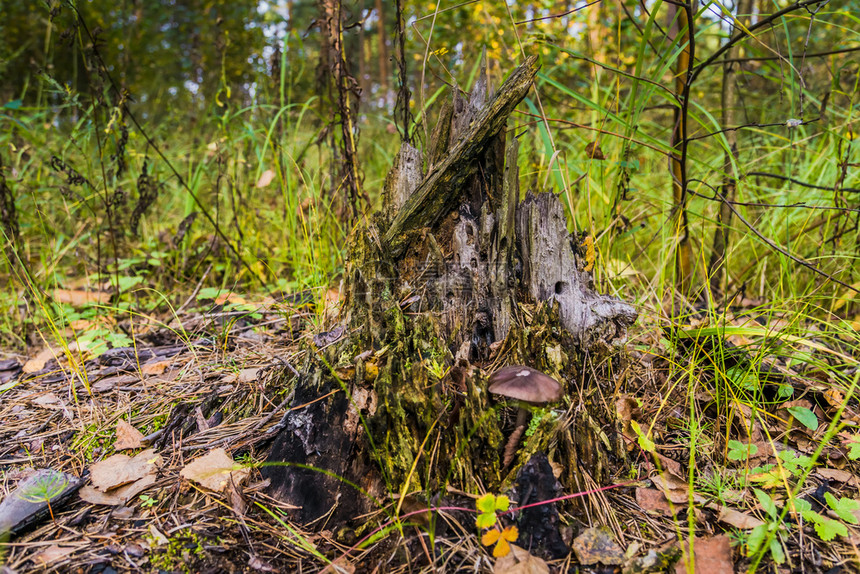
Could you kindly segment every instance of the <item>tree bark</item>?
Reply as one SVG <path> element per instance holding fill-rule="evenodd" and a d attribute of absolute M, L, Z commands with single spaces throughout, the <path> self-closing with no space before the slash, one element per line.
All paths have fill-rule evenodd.
<path fill-rule="evenodd" d="M 306 523 L 326 515 L 343 521 L 367 511 L 388 493 L 419 491 L 444 494 L 448 485 L 471 490 L 479 483 L 497 491 L 510 482 L 519 466 L 532 454 L 552 447 L 565 467 L 564 480 L 575 488 L 583 471 L 600 480 L 624 450 L 616 434 L 600 429 L 613 428 L 614 414 L 606 411 L 595 389 L 582 392 L 584 404 L 573 424 L 560 425 L 551 417 L 539 420 L 536 431 L 521 444 L 509 469 L 502 462 L 506 434 L 489 397 L 483 370 L 506 363 L 526 364 L 553 375 L 573 393 L 575 383 L 584 379 L 583 356 L 606 356 L 623 341 L 637 314 L 627 303 L 595 292 L 579 236 L 568 234 L 562 205 L 554 194 L 529 192 L 520 202 L 516 139 L 508 139 L 505 127 L 508 116 L 527 93 L 539 69 L 534 56 L 516 69 L 492 96 L 484 69 L 469 100 L 457 93 L 444 108 L 428 147 L 428 172 L 424 174 L 422 152 L 404 143 L 384 184 L 384 209 L 353 230 L 342 287 L 342 308 L 336 324 L 314 338 L 287 417 L 264 470 L 277 497 L 299 507 L 296 518 Z"/>
<path fill-rule="evenodd" d="M 736 71 L 740 64 L 732 61 L 728 61 L 723 64 L 723 78 L 721 112 L 721 122 L 723 129 L 729 129 L 725 133 L 727 148 L 724 152 L 724 166 L 723 195 L 725 202 L 720 204 L 709 267 L 711 289 L 713 293 L 723 293 L 722 281 L 733 211 L 730 203 L 736 200 L 737 180 L 735 176 L 735 167 L 738 157 L 738 130 L 731 129 L 737 124 L 736 115 L 738 100 L 736 82 Z M 741 26 L 747 26 L 752 5 L 752 0 L 739 0 L 737 7 L 737 23 Z M 725 56 L 727 60 L 736 59 L 740 49 L 735 45 L 728 50 Z M 729 38 L 733 37 L 735 26 L 729 32 Z"/>

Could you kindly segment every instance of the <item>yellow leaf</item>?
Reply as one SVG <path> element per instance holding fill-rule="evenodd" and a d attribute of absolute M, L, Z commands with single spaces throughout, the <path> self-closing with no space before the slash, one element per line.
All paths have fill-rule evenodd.
<path fill-rule="evenodd" d="M 499 541 L 495 547 L 493 551 L 493 557 L 498 558 L 503 557 L 510 553 L 510 545 L 508 541 L 501 537 Z"/>
<path fill-rule="evenodd" d="M 486 546 L 490 546 L 494 544 L 500 538 L 500 534 L 499 530 L 495 529 L 491 529 L 484 533 L 481 539 L 482 545 Z"/>
<path fill-rule="evenodd" d="M 501 538 L 508 541 L 513 542 L 518 538 L 518 530 L 516 526 L 508 526 L 503 530 L 501 534 Z"/>

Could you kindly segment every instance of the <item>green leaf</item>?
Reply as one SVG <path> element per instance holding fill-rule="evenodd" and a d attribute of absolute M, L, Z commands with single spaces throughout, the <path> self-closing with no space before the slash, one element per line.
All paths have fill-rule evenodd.
<path fill-rule="evenodd" d="M 790 414 L 799 422 L 812 431 L 816 431 L 818 427 L 818 420 L 814 413 L 809 408 L 798 406 L 792 406 L 787 409 Z"/>
<path fill-rule="evenodd" d="M 500 512 L 506 512 L 509 508 L 510 503 L 509 498 L 505 495 L 501 495 L 495 498 L 495 511 Z"/>
<path fill-rule="evenodd" d="M 760 503 L 764 511 L 771 517 L 776 518 L 778 512 L 776 506 L 771 498 L 768 494 L 761 490 L 756 488 L 754 492 Z"/>
<path fill-rule="evenodd" d="M 847 536 L 848 532 L 847 527 L 842 523 L 832 519 L 824 517 L 822 517 L 822 520 L 815 522 L 815 529 L 819 536 L 824 541 L 829 541 L 834 539 L 836 535 Z"/>
<path fill-rule="evenodd" d="M 783 548 L 781 543 L 779 539 L 775 538 L 770 542 L 770 548 L 771 554 L 775 563 L 780 564 L 785 563 L 785 556 Z"/>
<path fill-rule="evenodd" d="M 728 440 L 728 447 L 729 449 L 727 455 L 729 460 L 736 461 L 747 460 L 750 456 L 755 455 L 758 451 L 758 447 L 753 444 L 745 444 L 735 440 Z"/>
<path fill-rule="evenodd" d="M 488 493 L 479 498 L 476 502 L 476 506 L 478 510 L 482 513 L 494 513 L 495 511 L 496 499 L 494 495 Z"/>
<path fill-rule="evenodd" d="M 851 524 L 858 524 L 858 520 L 853 511 L 860 510 L 860 501 L 842 497 L 838 500 L 828 491 L 825 495 L 825 499 L 833 511 L 844 521 Z"/>
<path fill-rule="evenodd" d="M 768 524 L 762 524 L 757 526 L 752 530 L 747 538 L 747 555 L 749 556 L 755 554 L 759 549 L 764 541 L 768 531 Z"/>
<path fill-rule="evenodd" d="M 860 435 L 852 435 L 848 441 L 843 444 L 849 448 L 848 458 L 851 460 L 855 460 L 860 459 Z"/>
<path fill-rule="evenodd" d="M 196 297 L 197 300 L 215 299 L 224 291 L 220 288 L 214 287 L 203 287 L 198 293 Z"/>
<path fill-rule="evenodd" d="M 139 276 L 118 276 L 118 287 L 120 291 L 126 291 L 137 285 L 143 281 L 143 277 Z"/>
<path fill-rule="evenodd" d="M 492 527 L 496 523 L 497 517 L 495 513 L 483 513 L 478 515 L 476 522 L 476 527 L 483 529 Z"/>
<path fill-rule="evenodd" d="M 636 421 L 630 421 L 631 427 L 637 435 L 638 439 L 637 441 L 640 447 L 645 451 L 653 454 L 656 450 L 656 445 L 649 437 L 645 435 L 640 426 Z"/>

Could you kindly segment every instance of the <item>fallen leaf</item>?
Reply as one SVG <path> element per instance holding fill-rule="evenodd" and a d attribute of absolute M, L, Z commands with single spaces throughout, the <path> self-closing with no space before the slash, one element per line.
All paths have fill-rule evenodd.
<path fill-rule="evenodd" d="M 257 556 L 256 555 L 252 555 L 248 562 L 248 566 L 253 569 L 264 572 L 279 572 L 279 570 L 275 568 L 268 563 Z"/>
<path fill-rule="evenodd" d="M 160 455 L 156 454 L 154 449 L 148 449 L 132 457 L 122 454 L 116 454 L 104 460 L 90 466 L 91 481 L 94 486 L 104 492 L 116 487 L 136 481 L 148 475 L 154 475 L 156 471 L 163 463 L 163 459 Z"/>
<path fill-rule="evenodd" d="M 141 492 L 156 483 L 156 476 L 153 474 L 149 474 L 132 483 L 122 486 L 112 490 L 111 494 L 121 498 L 126 503 L 136 497 Z"/>
<path fill-rule="evenodd" d="M 225 383 L 250 383 L 256 381 L 260 368 L 257 367 L 253 368 L 241 369 L 238 373 L 234 372 L 223 377 L 221 381 Z"/>
<path fill-rule="evenodd" d="M 720 506 L 718 509 L 717 520 L 743 530 L 751 529 L 764 524 L 761 520 L 750 514 L 738 511 L 725 506 Z"/>
<path fill-rule="evenodd" d="M 256 188 L 262 188 L 266 187 L 271 184 L 276 174 L 273 170 L 267 170 L 262 173 L 260 177 L 256 183 Z"/>
<path fill-rule="evenodd" d="M 63 401 L 57 397 L 54 393 L 47 393 L 38 397 L 31 402 L 34 404 L 40 406 L 44 408 L 54 408 L 63 406 Z"/>
<path fill-rule="evenodd" d="M 150 523 L 149 528 L 150 533 L 154 542 L 159 546 L 165 545 L 169 543 L 169 541 L 165 535 L 155 526 L 155 524 Z"/>
<path fill-rule="evenodd" d="M 131 383 L 136 383 L 140 381 L 140 377 L 136 375 L 118 375 L 116 376 L 107 377 L 98 381 L 91 385 L 91 389 L 95 392 L 106 392 L 113 389 L 118 385 L 127 385 Z"/>
<path fill-rule="evenodd" d="M 675 512 L 673 512 L 672 507 L 663 493 L 655 489 L 637 488 L 635 492 L 635 497 L 637 502 L 642 509 L 649 512 L 654 512 L 666 516 L 672 516 L 681 508 L 677 504 L 675 507 Z"/>
<path fill-rule="evenodd" d="M 186 465 L 180 473 L 182 477 L 198 484 L 209 490 L 217 492 L 223 492 L 230 481 L 238 485 L 247 478 L 250 473 L 250 469 L 237 464 L 226 452 L 223 448 L 218 448 Z"/>
<path fill-rule="evenodd" d="M 510 545 L 511 552 L 505 556 L 498 558 L 494 566 L 493 574 L 549 574 L 550 570 L 545 561 L 538 557 L 532 555 L 524 549 L 515 545 Z"/>
<path fill-rule="evenodd" d="M 829 480 L 832 480 L 843 483 L 847 483 L 853 486 L 856 486 L 857 480 L 853 474 L 847 471 L 828 468 L 818 468 L 814 470 L 818 475 Z"/>
<path fill-rule="evenodd" d="M 61 348 L 55 348 L 49 347 L 39 352 L 36 356 L 28 360 L 23 366 L 23 372 L 27 374 L 35 373 L 44 369 L 48 361 L 62 353 Z"/>
<path fill-rule="evenodd" d="M 125 503 L 120 497 L 102 492 L 95 488 L 89 485 L 85 485 L 79 491 L 79 495 L 81 499 L 88 503 L 98 505 L 115 506 Z"/>
<path fill-rule="evenodd" d="M 585 150 L 587 158 L 598 160 L 604 160 L 605 156 L 596 140 L 587 144 Z"/>
<path fill-rule="evenodd" d="M 171 360 L 159 360 L 145 363 L 141 367 L 141 374 L 145 376 L 152 375 L 160 375 L 164 373 L 164 372 L 171 363 Z"/>
<path fill-rule="evenodd" d="M 614 539 L 610 530 L 604 527 L 586 529 L 582 534 L 574 539 L 572 543 L 573 550 L 579 562 L 584 565 L 591 565 L 599 562 L 605 565 L 617 565 L 622 563 L 624 559 L 624 552 Z"/>
<path fill-rule="evenodd" d="M 693 543 L 694 563 L 694 573 L 699 574 L 729 573 L 734 571 L 730 539 L 723 535 L 706 538 L 695 538 Z M 689 571 L 687 567 L 687 554 L 689 547 L 686 543 L 682 549 L 684 556 L 675 564 L 675 574 L 687 574 Z"/>
<path fill-rule="evenodd" d="M 141 448 L 144 435 L 130 424 L 123 419 L 119 419 L 117 423 L 117 431 L 116 429 L 117 438 L 114 444 L 114 449 L 117 451 Z"/>
<path fill-rule="evenodd" d="M 71 290 L 58 289 L 52 290 L 52 297 L 56 302 L 61 303 L 68 304 L 74 307 L 82 307 L 93 304 L 107 304 L 110 300 L 110 293 L 99 291 Z"/>
<path fill-rule="evenodd" d="M 76 550 L 76 547 L 72 546 L 62 546 L 54 544 L 37 553 L 32 558 L 33 561 L 43 567 L 49 564 L 66 558 Z"/>

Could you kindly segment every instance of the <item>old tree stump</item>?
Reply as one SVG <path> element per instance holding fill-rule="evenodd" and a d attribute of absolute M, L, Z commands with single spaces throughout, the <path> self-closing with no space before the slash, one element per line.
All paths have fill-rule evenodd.
<path fill-rule="evenodd" d="M 424 154 L 404 143 L 385 182 L 383 210 L 355 228 L 350 238 L 338 323 L 316 337 L 293 391 L 292 405 L 264 470 L 277 497 L 300 508 L 294 517 L 305 524 L 324 516 L 329 529 L 391 500 L 388 494 L 420 492 L 445 494 L 447 485 L 474 492 L 479 486 L 497 492 L 509 486 L 516 472 L 534 452 L 543 451 L 565 468 L 559 481 L 569 490 L 585 488 L 584 473 L 599 482 L 606 477 L 608 464 L 623 454 L 612 416 L 584 357 L 608 356 L 637 316 L 628 304 L 594 292 L 582 236 L 568 233 L 566 217 L 559 199 L 551 193 L 528 193 L 521 199 L 517 164 L 518 142 L 505 128 L 508 116 L 529 91 L 539 67 L 534 56 L 514 71 L 494 94 L 489 87 L 484 69 L 468 100 L 455 90 L 452 100 L 445 104 Z M 487 393 L 486 376 L 505 364 L 524 364 L 546 372 L 563 383 L 566 394 L 558 408 L 568 408 L 562 418 L 546 416 L 520 446 L 513 464 L 503 468 L 502 451 L 513 422 Z"/>

